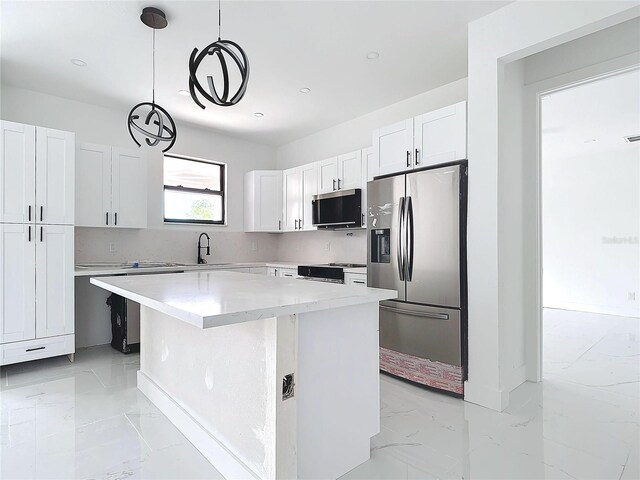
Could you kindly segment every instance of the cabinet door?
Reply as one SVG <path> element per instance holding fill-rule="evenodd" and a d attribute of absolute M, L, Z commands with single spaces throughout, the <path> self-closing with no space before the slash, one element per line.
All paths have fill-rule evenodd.
<path fill-rule="evenodd" d="M 21 224 L 0 224 L 0 343 L 21 341 L 35 338 L 35 236 L 36 226 Z"/>
<path fill-rule="evenodd" d="M 341 190 L 362 188 L 363 173 L 362 150 L 358 150 L 356 151 L 338 156 L 338 188 Z"/>
<path fill-rule="evenodd" d="M 277 269 L 277 275 L 278 277 L 289 278 L 293 278 L 297 277 L 297 271 L 294 269 Z"/>
<path fill-rule="evenodd" d="M 36 225 L 36 265 L 35 269 L 36 299 L 36 337 L 41 338 L 74 333 L 74 230 L 72 226 L 50 225 Z"/>
<path fill-rule="evenodd" d="M 459 103 L 418 116 L 414 120 L 415 163 L 417 167 L 432 165 L 459 160 L 466 159 L 466 101 Z"/>
<path fill-rule="evenodd" d="M 357 274 L 345 273 L 344 277 L 344 281 L 346 285 L 366 287 L 367 285 L 367 278 L 366 274 Z"/>
<path fill-rule="evenodd" d="M 258 231 L 277 232 L 281 230 L 282 216 L 283 208 L 282 204 L 283 196 L 282 172 L 278 171 L 271 171 L 269 172 L 260 172 L 256 179 L 257 184 L 256 201 L 254 207 L 257 211 L 256 226 Z"/>
<path fill-rule="evenodd" d="M 267 271 L 266 272 L 267 276 L 274 277 L 278 276 L 277 275 L 277 268 L 273 267 L 267 267 Z"/>
<path fill-rule="evenodd" d="M 332 157 L 318 162 L 318 193 L 328 193 L 337 190 L 338 170 L 338 161 L 337 157 Z"/>
<path fill-rule="evenodd" d="M 370 176 L 374 177 L 376 176 L 399 172 L 409 169 L 413 167 L 413 118 L 390 126 L 378 129 L 373 132 L 373 146 L 374 156 L 371 168 Z"/>
<path fill-rule="evenodd" d="M 293 168 L 283 171 L 283 231 L 293 231 L 298 229 L 300 216 L 301 202 L 300 174 L 298 168 Z"/>
<path fill-rule="evenodd" d="M 6 121 L 0 121 L 0 223 L 23 223 L 35 221 L 35 127 Z"/>
<path fill-rule="evenodd" d="M 142 152 L 112 148 L 112 177 L 111 210 L 109 224 L 117 227 L 134 228 L 147 228 L 147 189 L 146 158 Z"/>
<path fill-rule="evenodd" d="M 75 221 L 75 226 L 100 227 L 107 226 L 107 214 L 111 209 L 111 147 L 85 143 L 78 145 L 76 152 L 76 181 L 75 194 L 76 198 Z"/>
<path fill-rule="evenodd" d="M 70 225 L 74 225 L 75 197 L 75 133 L 50 129 L 37 126 L 36 131 L 36 221 L 40 223 Z"/>
<path fill-rule="evenodd" d="M 318 193 L 318 166 L 316 162 L 299 167 L 301 187 L 301 212 L 300 224 L 302 230 L 315 230 L 318 228 L 312 225 L 312 197 Z"/>

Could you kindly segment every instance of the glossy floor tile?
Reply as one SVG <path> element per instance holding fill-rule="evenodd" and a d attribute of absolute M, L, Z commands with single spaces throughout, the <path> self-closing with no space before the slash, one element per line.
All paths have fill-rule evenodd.
<path fill-rule="evenodd" d="M 640 442 L 640 320 L 636 319 L 549 310 L 544 313 L 545 381 L 539 384 L 526 383 L 513 392 L 508 410 L 500 413 L 416 387 L 382 374 L 381 378 L 381 433 L 372 439 L 371 460 L 345 475 L 344 479 L 638 479 Z M 136 372 L 139 367 L 139 355 L 123 355 L 106 346 L 79 351 L 73 365 L 64 357 L 11 366 L 0 369 L 0 478 L 93 479 L 210 479 L 223 478 L 174 426 L 136 388 Z"/>

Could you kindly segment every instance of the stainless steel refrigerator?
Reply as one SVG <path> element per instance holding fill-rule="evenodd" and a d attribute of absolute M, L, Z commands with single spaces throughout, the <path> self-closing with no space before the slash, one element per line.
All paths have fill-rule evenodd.
<path fill-rule="evenodd" d="M 462 395 L 467 366 L 466 251 L 467 162 L 463 161 L 379 178 L 368 183 L 368 218 L 367 222 L 368 250 L 368 286 L 398 290 L 397 300 L 380 302 L 380 367 L 382 371 L 434 388 Z"/>

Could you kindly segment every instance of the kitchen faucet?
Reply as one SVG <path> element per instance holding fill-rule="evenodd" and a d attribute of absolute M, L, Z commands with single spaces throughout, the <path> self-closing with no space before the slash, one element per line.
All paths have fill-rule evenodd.
<path fill-rule="evenodd" d="M 203 258 L 202 253 L 202 249 L 206 249 L 206 255 L 209 256 L 210 254 L 210 238 L 208 234 L 204 232 L 200 234 L 198 241 L 197 249 L 198 253 L 197 258 L 197 263 L 200 264 L 205 264 L 207 263 L 205 259 Z M 206 247 L 205 247 L 201 245 L 201 241 L 203 236 L 207 238 L 207 243 Z"/>

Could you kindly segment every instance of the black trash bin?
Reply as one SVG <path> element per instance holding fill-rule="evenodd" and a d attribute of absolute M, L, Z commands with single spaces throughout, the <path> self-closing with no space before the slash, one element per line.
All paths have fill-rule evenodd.
<path fill-rule="evenodd" d="M 111 344 L 112 348 L 126 354 L 138 352 L 140 348 L 139 342 L 130 344 L 128 340 L 127 323 L 127 299 L 117 294 L 111 294 L 108 298 L 106 304 L 110 307 L 111 315 L 112 339 Z"/>

